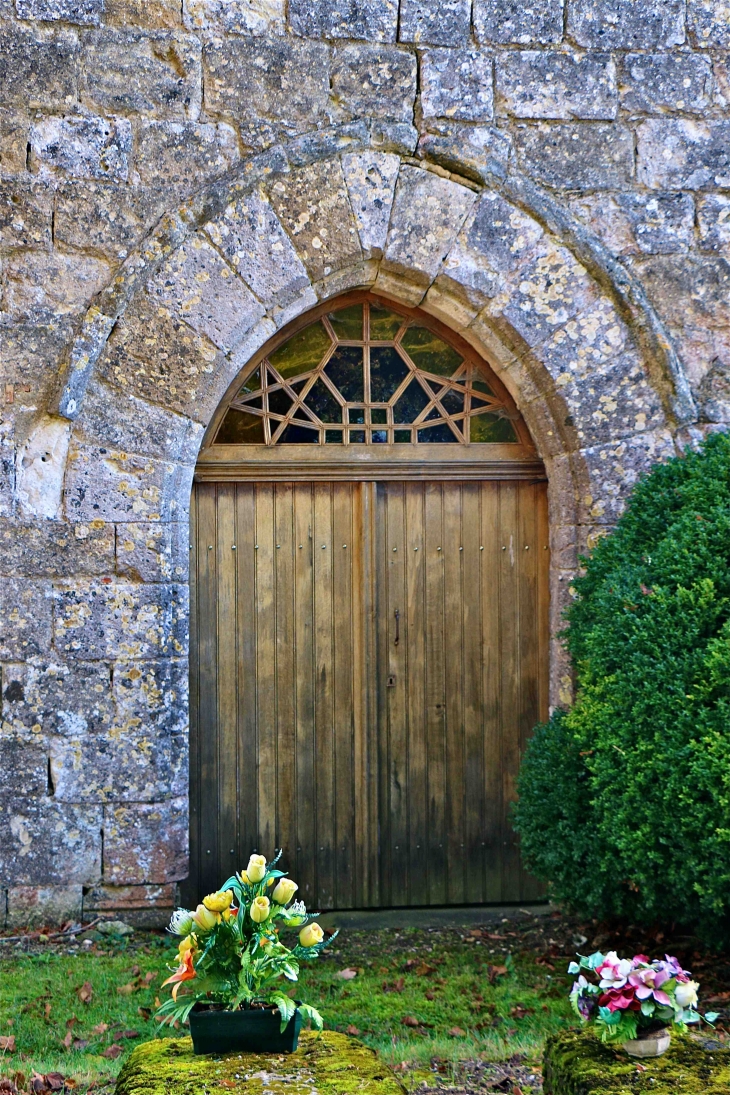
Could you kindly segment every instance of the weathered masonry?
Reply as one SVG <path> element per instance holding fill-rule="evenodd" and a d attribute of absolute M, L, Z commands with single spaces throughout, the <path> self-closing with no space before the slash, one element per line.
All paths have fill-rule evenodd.
<path fill-rule="evenodd" d="M 579 555 L 613 524 L 635 479 L 652 464 L 730 422 L 729 248 L 730 244 L 730 5 L 723 0 L 320 0 L 0 0 L 0 670 L 0 926 L 107 911 L 154 920 L 165 916 L 189 874 L 201 885 L 255 842 L 286 845 L 291 864 L 330 905 L 475 902 L 531 897 L 505 818 L 522 741 L 549 705 L 570 702 L 571 676 L 556 636 Z M 310 339 L 304 358 L 290 350 L 295 338 Z"/>

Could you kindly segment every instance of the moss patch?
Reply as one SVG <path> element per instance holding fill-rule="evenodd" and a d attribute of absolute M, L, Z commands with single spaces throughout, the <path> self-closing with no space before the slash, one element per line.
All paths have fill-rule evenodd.
<path fill-rule="evenodd" d="M 620 1048 L 611 1048 L 601 1043 L 590 1030 L 565 1032 L 547 1039 L 544 1062 L 544 1095 L 660 1095 L 727 1095 L 730 1090 L 730 1052 L 709 1039 L 704 1040 L 673 1034 L 670 1048 L 662 1057 L 637 1059 L 630 1057 Z"/>
<path fill-rule="evenodd" d="M 115 1095 L 211 1095 L 215 1092 L 235 1091 L 247 1095 L 355 1095 L 402 1095 L 405 1089 L 372 1050 L 349 1036 L 327 1031 L 319 1037 L 305 1031 L 300 1037 L 298 1051 L 287 1055 L 230 1054 L 222 1057 L 194 1056 L 190 1037 L 147 1042 L 135 1048 L 120 1072 Z"/>

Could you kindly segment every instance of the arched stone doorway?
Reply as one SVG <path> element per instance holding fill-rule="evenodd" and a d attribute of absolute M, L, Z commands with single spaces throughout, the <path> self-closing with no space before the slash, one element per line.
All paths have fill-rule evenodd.
<path fill-rule="evenodd" d="M 536 722 L 547 715 L 549 542 L 545 472 L 523 420 L 507 391 L 480 355 L 432 316 L 370 292 L 340 296 L 301 317 L 263 347 L 236 378 L 211 423 L 198 461 L 191 513 L 191 885 L 195 894 L 212 889 L 251 852 L 282 847 L 307 901 L 324 908 L 530 901 L 540 892 L 522 869 L 509 815 L 522 745 Z"/>

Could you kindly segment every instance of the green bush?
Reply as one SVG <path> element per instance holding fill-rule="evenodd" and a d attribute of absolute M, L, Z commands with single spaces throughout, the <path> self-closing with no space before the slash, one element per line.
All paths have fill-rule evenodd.
<path fill-rule="evenodd" d="M 582 914 L 604 917 L 621 916 L 645 923 L 663 921 L 692 926 L 717 939 L 730 937 L 730 437 L 717 433 L 698 451 L 658 466 L 640 482 L 614 532 L 600 541 L 576 585 L 577 596 L 567 615 L 566 641 L 576 667 L 576 704 L 537 729 L 522 763 L 515 819 L 527 868 L 550 884 L 553 895 Z"/>

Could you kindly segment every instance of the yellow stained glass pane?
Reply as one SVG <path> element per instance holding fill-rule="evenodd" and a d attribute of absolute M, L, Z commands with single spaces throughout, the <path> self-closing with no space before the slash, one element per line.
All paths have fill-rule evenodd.
<path fill-rule="evenodd" d="M 338 338 L 344 340 L 363 340 L 363 307 L 361 303 L 328 314 L 328 318 Z"/>
<path fill-rule="evenodd" d="M 460 354 L 431 331 L 423 326 L 412 325 L 404 333 L 401 344 L 417 367 L 422 370 L 442 376 L 451 377 L 463 360 Z"/>
<path fill-rule="evenodd" d="M 370 339 L 379 341 L 394 339 L 398 331 L 405 321 L 405 317 L 371 303 L 370 308 Z"/>
<path fill-rule="evenodd" d="M 486 413 L 470 417 L 470 441 L 478 443 L 512 443 L 517 442 L 517 437 L 512 423 L 507 419 L 494 414 Z"/>
<path fill-rule="evenodd" d="M 288 377 L 297 375 L 315 368 L 331 345 L 331 340 L 322 324 L 318 321 L 296 334 L 269 356 L 268 360 L 281 376 Z"/>
<path fill-rule="evenodd" d="M 230 407 L 219 429 L 214 444 L 265 444 L 263 418 Z"/>

